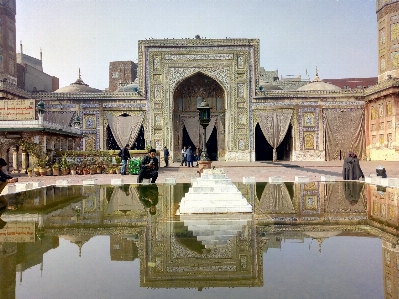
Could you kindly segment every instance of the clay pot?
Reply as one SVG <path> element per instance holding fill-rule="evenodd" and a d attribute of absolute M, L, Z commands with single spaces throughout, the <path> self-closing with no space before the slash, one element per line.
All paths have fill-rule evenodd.
<path fill-rule="evenodd" d="M 83 169 L 83 173 L 84 175 L 88 175 L 89 171 L 88 169 Z"/>
<path fill-rule="evenodd" d="M 76 175 L 76 170 L 72 169 L 70 171 L 71 176 L 72 175 Z"/>
<path fill-rule="evenodd" d="M 60 171 L 59 168 L 53 168 L 53 175 L 55 176 L 59 176 L 60 175 Z"/>
<path fill-rule="evenodd" d="M 39 168 L 39 172 L 40 176 L 46 176 L 47 174 L 47 169 L 45 168 Z"/>

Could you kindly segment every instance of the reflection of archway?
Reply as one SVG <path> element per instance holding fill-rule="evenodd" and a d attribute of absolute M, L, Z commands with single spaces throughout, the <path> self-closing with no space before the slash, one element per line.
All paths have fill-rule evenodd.
<path fill-rule="evenodd" d="M 225 156 L 225 138 L 223 129 L 225 126 L 224 122 L 225 118 L 225 93 L 221 85 L 214 79 L 202 73 L 197 73 L 182 81 L 175 89 L 173 97 L 173 148 L 175 161 L 179 161 L 181 157 L 180 153 L 183 146 L 203 146 L 202 128 L 199 124 L 197 107 L 198 107 L 202 98 L 206 99 L 211 108 L 211 122 L 207 129 L 207 143 L 209 147 L 208 152 L 209 156 L 213 161 Z"/>
<path fill-rule="evenodd" d="M 255 161 L 273 161 L 273 148 L 267 141 L 258 123 L 255 128 Z M 292 125 L 290 123 L 287 132 L 283 140 L 276 150 L 277 152 L 277 160 L 284 161 L 290 161 L 293 147 L 292 129 Z"/>

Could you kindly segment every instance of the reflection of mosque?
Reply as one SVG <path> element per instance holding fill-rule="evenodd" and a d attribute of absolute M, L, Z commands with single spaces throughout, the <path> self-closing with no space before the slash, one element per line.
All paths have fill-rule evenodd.
<path fill-rule="evenodd" d="M 272 248 L 281 248 L 282 243 L 291 240 L 302 242 L 307 238 L 312 238 L 321 252 L 324 239 L 336 236 L 359 236 L 378 237 L 383 240 L 383 253 L 385 292 L 396 296 L 399 255 L 396 248 L 399 235 L 397 223 L 399 190 L 389 188 L 382 189 L 353 182 L 343 182 L 331 184 L 313 182 L 308 184 L 285 183 L 281 184 L 258 183 L 254 185 L 238 184 L 238 188 L 254 207 L 254 213 L 245 218 L 223 217 L 176 216 L 179 201 L 188 190 L 189 184 L 167 185 L 151 185 L 139 189 L 136 185 L 114 186 L 73 186 L 66 188 L 49 187 L 7 197 L 8 202 L 18 205 L 18 209 L 5 211 L 1 218 L 8 223 L 0 232 L 0 261 L 2 269 L 0 290 L 1 298 L 15 298 L 16 272 L 21 272 L 34 265 L 42 264 L 44 253 L 58 246 L 59 238 L 65 239 L 77 245 L 76 254 L 84 252 L 84 245 L 97 235 L 110 236 L 110 256 L 113 261 L 127 261 L 140 260 L 140 285 L 155 288 L 185 287 L 196 288 L 224 286 L 263 286 L 263 254 Z M 153 216 L 150 211 L 153 194 L 157 194 L 156 212 Z"/>

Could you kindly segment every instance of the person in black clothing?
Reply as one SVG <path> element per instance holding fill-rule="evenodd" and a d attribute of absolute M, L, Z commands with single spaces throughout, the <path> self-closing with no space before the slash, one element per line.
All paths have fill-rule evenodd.
<path fill-rule="evenodd" d="M 158 188 L 156 184 L 152 184 L 150 185 L 139 185 L 138 188 L 139 194 L 139 198 L 141 202 L 145 208 L 148 208 L 149 212 L 152 216 L 156 214 L 156 206 L 158 203 Z"/>
<path fill-rule="evenodd" d="M 165 166 L 163 167 L 168 167 L 169 153 L 169 152 L 166 146 L 164 146 L 164 156 Z"/>
<path fill-rule="evenodd" d="M 141 168 L 138 176 L 137 183 L 142 183 L 143 178 L 150 179 L 151 179 L 151 183 L 155 183 L 156 180 L 158 176 L 159 162 L 157 158 L 155 157 L 156 153 L 156 149 L 151 149 L 148 155 L 144 157 L 141 163 Z"/>
<path fill-rule="evenodd" d="M 0 158 L 0 182 L 13 183 L 17 182 L 18 180 L 18 178 L 14 178 L 11 176 L 3 172 L 2 168 L 7 165 L 6 161 L 2 158 Z"/>
<path fill-rule="evenodd" d="M 121 175 L 125 175 L 126 173 L 126 168 L 128 159 L 132 158 L 130 157 L 129 148 L 129 144 L 125 144 L 127 145 L 118 153 L 119 157 L 121 157 L 122 163 L 121 171 Z"/>
<path fill-rule="evenodd" d="M 364 175 L 360 167 L 359 161 L 356 155 L 356 154 L 351 151 L 350 151 L 347 157 L 344 159 L 343 170 L 342 169 L 343 180 L 357 180 L 361 178 L 364 178 Z"/>

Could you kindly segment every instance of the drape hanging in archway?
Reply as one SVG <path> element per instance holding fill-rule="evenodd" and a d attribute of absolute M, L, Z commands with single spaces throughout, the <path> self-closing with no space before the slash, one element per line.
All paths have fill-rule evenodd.
<path fill-rule="evenodd" d="M 273 148 L 273 162 L 277 161 L 277 153 L 276 148 L 280 145 L 284 138 L 287 132 L 291 119 L 294 110 L 286 109 L 281 110 L 269 110 L 258 112 L 257 117 L 259 125 L 267 141 Z"/>
<path fill-rule="evenodd" d="M 326 157 L 326 161 L 336 160 L 340 160 L 340 151 L 342 155 L 342 158 L 346 157 L 349 151 L 353 151 L 357 155 L 359 159 L 363 158 L 365 153 L 364 118 L 364 109 L 356 109 L 343 111 L 332 109 L 325 109 L 323 111 L 325 118 Z"/>
<path fill-rule="evenodd" d="M 182 118 L 183 125 L 185 126 L 188 134 L 191 140 L 194 144 L 195 145 L 199 145 L 200 135 L 200 130 L 199 119 L 198 115 L 194 116 L 187 116 Z"/>
<path fill-rule="evenodd" d="M 182 117 L 182 121 L 192 142 L 197 146 L 201 145 L 202 147 L 203 139 L 203 129 L 201 125 L 199 123 L 199 119 L 198 115 L 196 116 L 190 116 Z M 211 116 L 211 119 L 209 124 L 206 129 L 206 141 L 208 141 L 210 136 L 217 121 L 217 116 Z"/>
<path fill-rule="evenodd" d="M 106 114 L 108 121 L 109 125 L 114 138 L 120 148 L 122 148 L 127 144 L 133 144 L 140 130 L 144 117 L 144 113 L 138 115 L 130 116 L 131 115 L 125 116 L 116 116 L 110 113 Z"/>

